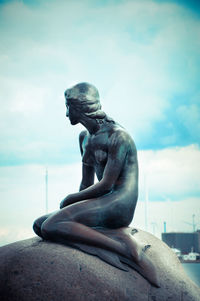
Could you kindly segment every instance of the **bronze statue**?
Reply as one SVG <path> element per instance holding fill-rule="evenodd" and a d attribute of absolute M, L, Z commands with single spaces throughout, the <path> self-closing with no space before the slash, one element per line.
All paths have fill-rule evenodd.
<path fill-rule="evenodd" d="M 36 234 L 45 239 L 59 242 L 79 248 L 88 253 L 94 254 L 113 265 L 125 270 L 128 268 L 120 262 L 128 264 L 137 270 L 153 284 L 158 286 L 157 276 L 153 264 L 146 253 L 146 249 L 151 246 L 146 246 L 138 243 L 133 237 L 134 231 L 127 226 L 132 222 L 138 196 L 138 168 L 137 153 L 135 145 L 132 139 L 125 129 L 108 116 L 101 110 L 101 106 L 97 89 L 93 85 L 86 83 L 80 83 L 65 91 L 65 95 L 67 112 L 66 115 L 69 119 L 72 125 L 80 123 L 87 129 L 83 131 L 79 135 L 80 150 L 82 157 L 82 179 L 79 192 L 66 196 L 60 205 L 60 210 L 54 213 L 40 217 L 34 223 L 33 228 Z M 95 172 L 99 182 L 94 184 L 94 178 Z"/>

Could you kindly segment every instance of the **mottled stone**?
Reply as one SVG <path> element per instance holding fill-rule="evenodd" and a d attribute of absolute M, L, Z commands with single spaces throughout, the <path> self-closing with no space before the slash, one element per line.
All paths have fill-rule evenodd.
<path fill-rule="evenodd" d="M 129 267 L 129 272 L 122 271 L 104 262 L 97 257 L 90 255 L 69 247 L 51 242 L 43 241 L 38 238 L 34 238 L 7 245 L 0 248 L 0 301 L 70 301 L 93 300 L 120 301 L 124 300 L 131 301 L 200 301 L 200 290 L 185 274 L 179 261 L 174 253 L 165 244 L 155 237 L 148 233 L 139 230 L 135 235 L 139 241 L 153 245 L 147 251 L 150 257 L 154 260 L 159 276 L 161 288 L 157 288 L 150 285 L 149 282 L 134 270 Z"/>

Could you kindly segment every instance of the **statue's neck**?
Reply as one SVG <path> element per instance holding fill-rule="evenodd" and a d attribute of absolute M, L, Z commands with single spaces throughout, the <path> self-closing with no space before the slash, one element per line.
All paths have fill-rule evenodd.
<path fill-rule="evenodd" d="M 91 135 L 93 135 L 97 133 L 101 128 L 104 123 L 103 119 L 87 118 L 85 118 L 79 122 L 88 130 Z"/>

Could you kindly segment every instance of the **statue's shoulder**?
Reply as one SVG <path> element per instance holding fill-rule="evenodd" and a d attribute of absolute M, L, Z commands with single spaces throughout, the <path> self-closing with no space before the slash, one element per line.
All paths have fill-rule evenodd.
<path fill-rule="evenodd" d="M 111 138 L 116 141 L 116 140 L 121 143 L 127 143 L 131 140 L 133 140 L 129 133 L 121 126 L 119 125 L 115 125 L 112 130 L 111 134 Z"/>
<path fill-rule="evenodd" d="M 129 133 L 128 133 L 126 129 L 125 130 L 121 125 L 113 127 L 113 129 L 112 133 L 110 137 L 110 145 L 117 147 L 123 145 L 128 148 L 133 150 L 134 154 L 135 153 L 137 152 L 134 140 L 133 139 Z"/>

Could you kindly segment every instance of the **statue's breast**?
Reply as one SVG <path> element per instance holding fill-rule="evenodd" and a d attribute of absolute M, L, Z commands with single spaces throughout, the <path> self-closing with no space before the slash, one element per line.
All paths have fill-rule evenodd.
<path fill-rule="evenodd" d="M 105 163 L 107 160 L 107 152 L 102 150 L 95 150 L 94 154 L 95 156 L 95 161 L 99 164 Z"/>

